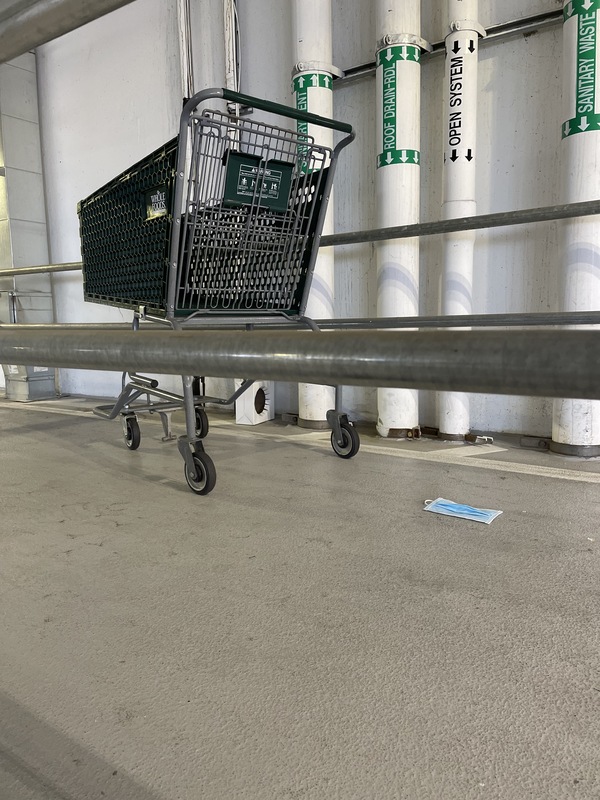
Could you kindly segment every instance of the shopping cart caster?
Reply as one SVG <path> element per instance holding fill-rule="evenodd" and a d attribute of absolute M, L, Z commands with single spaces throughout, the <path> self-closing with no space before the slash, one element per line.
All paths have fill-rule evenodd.
<path fill-rule="evenodd" d="M 207 414 L 203 408 L 195 407 L 195 419 L 196 435 L 199 439 L 203 439 L 208 435 L 209 429 L 209 422 Z"/>
<path fill-rule="evenodd" d="M 353 424 L 348 420 L 347 415 L 332 411 L 327 412 L 327 419 L 332 429 L 331 438 L 331 444 L 334 451 L 339 458 L 349 459 L 353 457 L 358 453 L 360 446 L 360 437 Z"/>
<path fill-rule="evenodd" d="M 204 450 L 201 442 L 197 441 L 192 443 L 188 441 L 187 437 L 183 436 L 178 439 L 178 448 L 185 462 L 184 473 L 187 483 L 191 491 L 199 495 L 207 495 L 214 489 L 217 475 L 215 465 L 211 458 Z"/>
<path fill-rule="evenodd" d="M 126 446 L 131 450 L 136 450 L 139 448 L 141 440 L 141 434 L 139 424 L 135 415 L 123 416 L 123 433 Z"/>

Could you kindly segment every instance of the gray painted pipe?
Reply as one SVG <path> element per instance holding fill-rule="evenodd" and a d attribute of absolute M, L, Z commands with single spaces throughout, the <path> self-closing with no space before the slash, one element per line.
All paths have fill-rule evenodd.
<path fill-rule="evenodd" d="M 600 332 L 591 331 L 427 331 L 423 332 L 341 331 L 324 333 L 283 331 L 147 331 L 142 335 L 132 331 L 13 331 L 5 328 L 0 331 L 0 363 L 39 366 L 232 377 L 238 376 L 285 381 L 301 381 L 318 384 L 364 385 L 537 396 L 600 399 Z"/>
<path fill-rule="evenodd" d="M 131 0 L 13 0 L 0 9 L 0 62 L 5 62 L 133 1 Z"/>

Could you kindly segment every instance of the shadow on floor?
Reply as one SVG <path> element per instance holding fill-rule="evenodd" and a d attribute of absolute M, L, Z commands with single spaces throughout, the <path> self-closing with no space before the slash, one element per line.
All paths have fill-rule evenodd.
<path fill-rule="evenodd" d="M 160 796 L 138 783 L 116 766 L 111 764 L 35 716 L 23 705 L 16 702 L 4 693 L 0 692 L 0 800 L 87 800 L 93 798 L 102 798 L 106 800 L 161 800 Z"/>

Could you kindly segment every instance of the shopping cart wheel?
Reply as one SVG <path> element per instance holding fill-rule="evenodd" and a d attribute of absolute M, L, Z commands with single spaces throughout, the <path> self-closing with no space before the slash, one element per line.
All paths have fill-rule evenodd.
<path fill-rule="evenodd" d="M 198 439 L 202 439 L 206 437 L 209 431 L 209 422 L 208 417 L 204 409 L 197 407 L 195 410 L 195 419 L 196 435 Z"/>
<path fill-rule="evenodd" d="M 216 482 L 216 469 L 212 460 L 208 454 L 204 452 L 197 452 L 192 455 L 195 470 L 191 474 L 186 463 L 184 472 L 187 483 L 192 492 L 201 495 L 205 495 L 209 493 L 214 489 Z"/>
<path fill-rule="evenodd" d="M 141 434 L 139 425 L 137 419 L 134 417 L 126 417 L 123 424 L 124 432 L 124 438 L 126 446 L 131 450 L 135 450 L 139 448 L 141 440 Z"/>
<path fill-rule="evenodd" d="M 341 435 L 343 440 L 341 446 L 337 441 L 335 433 L 332 430 L 331 439 L 331 444 L 334 451 L 340 458 L 348 459 L 353 457 L 359 452 L 360 442 L 359 434 L 351 423 L 346 420 L 341 420 L 340 425 Z"/>

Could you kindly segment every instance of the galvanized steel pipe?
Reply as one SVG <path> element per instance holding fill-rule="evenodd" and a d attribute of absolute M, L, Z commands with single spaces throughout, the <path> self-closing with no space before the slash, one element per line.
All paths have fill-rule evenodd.
<path fill-rule="evenodd" d="M 409 238 L 417 236 L 428 236 L 458 232 L 552 221 L 600 214 L 600 199 L 578 203 L 573 203 L 468 217 L 367 230 L 339 233 L 322 237 L 320 246 L 338 246 L 380 241 L 397 238 Z"/>
<path fill-rule="evenodd" d="M 133 0 L 15 0 L 3 4 L 4 8 L 0 12 L 0 62 L 7 61 L 131 2 Z"/>
<path fill-rule="evenodd" d="M 72 271 L 82 271 L 82 262 L 69 262 L 60 264 L 32 266 L 13 268 L 0 269 L 0 278 L 5 277 L 16 277 L 21 275 L 42 274 L 49 274 Z"/>
<path fill-rule="evenodd" d="M 245 376 L 263 379 L 331 384 L 383 386 L 505 394 L 600 399 L 600 333 L 593 331 L 428 331 L 422 332 L 340 331 L 327 333 L 264 331 L 238 332 L 229 331 L 177 332 L 160 331 L 134 332 L 68 331 L 42 332 L 5 329 L 0 330 L 0 363 L 106 370 L 147 371 L 155 373 L 196 375 L 207 374 L 217 377 Z"/>

